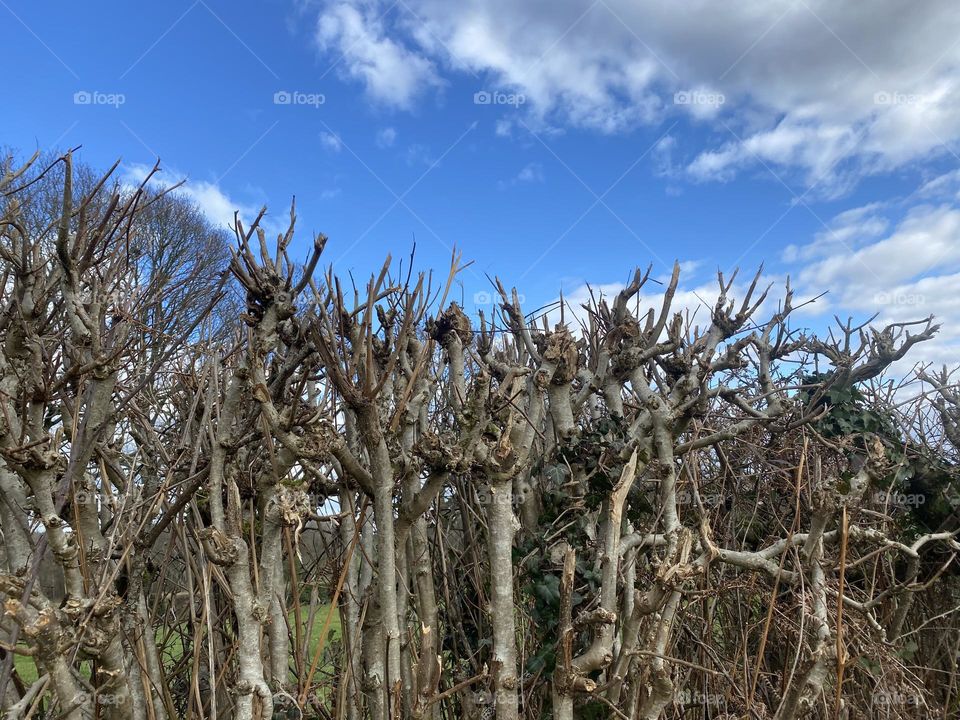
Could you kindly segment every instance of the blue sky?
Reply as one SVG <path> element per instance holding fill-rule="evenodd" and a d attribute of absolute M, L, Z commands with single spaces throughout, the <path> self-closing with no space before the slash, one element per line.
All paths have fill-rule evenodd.
<path fill-rule="evenodd" d="M 325 261 L 363 277 L 389 252 L 405 259 L 416 239 L 418 267 L 446 271 L 454 245 L 475 264 L 461 275 L 464 302 L 483 301 L 487 273 L 519 287 L 531 308 L 564 294 L 583 298 L 585 282 L 614 291 L 634 266 L 651 263 L 662 276 L 675 259 L 684 263 L 683 300 L 693 307 L 710 294 L 715 271 L 764 264 L 770 281 L 781 283 L 789 273 L 800 297 L 831 293 L 803 316 L 819 327 L 835 312 L 897 321 L 935 313 L 952 326 L 926 355 L 938 362 L 958 361 L 960 234 L 958 143 L 960 139 L 960 10 L 951 2 L 816 2 L 812 0 L 666 4 L 645 0 L 527 2 L 416 0 L 105 3 L 0 0 L 9 86 L 0 142 L 24 152 L 82 145 L 81 158 L 104 168 L 120 157 L 125 178 L 136 179 L 159 156 L 169 181 L 188 178 L 187 190 L 214 221 L 226 224 L 234 208 L 247 215 L 267 203 L 273 228 L 283 224 L 291 195 L 297 196 L 301 249 L 316 231 L 331 237 Z"/>

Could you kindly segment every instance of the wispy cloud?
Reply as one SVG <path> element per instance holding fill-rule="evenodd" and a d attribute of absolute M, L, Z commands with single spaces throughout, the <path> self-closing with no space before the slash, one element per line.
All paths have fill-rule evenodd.
<path fill-rule="evenodd" d="M 387 127 L 378 131 L 376 138 L 376 143 L 379 148 L 389 148 L 394 145 L 397 137 L 397 133 L 395 129 L 391 127 Z"/>
<path fill-rule="evenodd" d="M 526 165 L 512 178 L 506 181 L 501 181 L 497 184 L 500 189 L 504 189 L 524 184 L 532 184 L 544 182 L 545 178 L 541 163 L 533 162 Z"/>
<path fill-rule="evenodd" d="M 339 153 L 343 146 L 342 140 L 338 136 L 328 132 L 321 132 L 320 137 L 321 143 L 324 148 L 332 152 Z"/>

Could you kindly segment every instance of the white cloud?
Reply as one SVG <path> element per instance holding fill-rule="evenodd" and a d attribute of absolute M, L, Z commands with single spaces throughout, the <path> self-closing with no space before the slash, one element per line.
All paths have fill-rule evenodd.
<path fill-rule="evenodd" d="M 960 363 L 960 295 L 955 291 L 960 284 L 960 206 L 952 201 L 936 204 L 902 205 L 874 203 L 842 213 L 829 222 L 830 230 L 819 234 L 807 245 L 787 249 L 784 257 L 795 266 L 798 289 L 810 295 L 825 291 L 830 293 L 813 311 L 820 313 L 835 313 L 843 317 L 850 315 L 861 321 L 877 313 L 875 324 L 916 321 L 933 314 L 942 328 L 937 338 L 920 346 L 899 364 L 897 371 L 904 372 L 918 360 L 953 365 Z M 925 186 L 916 195 L 929 194 L 931 186 L 946 189 L 957 178 L 943 175 Z"/>
<path fill-rule="evenodd" d="M 355 6 L 343 1 L 326 7 L 318 21 L 315 38 L 319 48 L 332 57 L 343 59 L 341 65 L 348 76 L 363 83 L 369 95 L 389 106 L 409 108 L 417 96 L 427 87 L 440 84 L 433 62 L 387 36 L 381 15 L 384 11 L 375 4 L 362 3 Z"/>
<path fill-rule="evenodd" d="M 828 255 L 834 252 L 842 253 L 863 242 L 880 237 L 889 228 L 889 220 L 882 214 L 886 208 L 883 203 L 877 202 L 845 211 L 834 217 L 823 231 L 817 233 L 813 242 L 803 246 L 789 245 L 784 250 L 783 259 L 787 262 L 809 261 L 815 257 Z"/>
<path fill-rule="evenodd" d="M 705 147 L 681 149 L 690 176 L 699 181 L 728 179 L 744 168 L 766 165 L 776 172 L 798 172 L 805 183 L 827 196 L 839 195 L 865 174 L 883 172 L 944 152 L 944 145 L 960 141 L 960 18 L 954 0 L 928 0 L 906 9 L 901 0 L 874 0 L 868 5 L 847 0 L 750 0 L 734 3 L 664 3 L 657 0 L 607 0 L 592 5 L 566 0 L 549 3 L 518 3 L 513 0 L 411 0 L 398 9 L 385 0 L 336 0 L 321 9 L 316 40 L 332 62 L 342 54 L 346 74 L 363 82 L 370 95 L 393 106 L 409 107 L 421 93 L 440 84 L 440 71 L 476 77 L 477 90 L 516 91 L 527 99 L 515 115 L 539 130 L 558 125 L 616 132 L 684 116 L 709 125 L 714 133 Z M 497 134 L 508 134 L 516 122 L 498 120 Z"/>
<path fill-rule="evenodd" d="M 263 205 L 243 202 L 229 195 L 215 182 L 187 179 L 175 192 L 188 197 L 200 210 L 211 224 L 219 228 L 233 229 L 234 223 L 234 212 L 238 213 L 243 222 L 252 222 Z M 122 169 L 122 182 L 129 188 L 139 186 L 152 168 L 142 163 L 125 164 Z M 166 188 L 185 178 L 185 174 L 172 169 L 166 169 L 160 174 L 154 175 L 149 184 L 154 189 Z M 268 214 L 264 218 L 261 224 L 269 235 L 286 230 L 288 219 L 281 216 Z"/>
<path fill-rule="evenodd" d="M 396 140 L 397 134 L 396 130 L 390 126 L 382 129 L 377 133 L 376 140 L 377 146 L 381 148 L 388 148 L 393 146 Z"/>
<path fill-rule="evenodd" d="M 534 162 L 526 165 L 512 178 L 508 181 L 498 181 L 498 188 L 502 190 L 522 184 L 535 184 L 544 182 L 544 177 L 542 164 Z"/>
<path fill-rule="evenodd" d="M 406 163 L 411 166 L 424 165 L 431 166 L 438 161 L 435 158 L 428 147 L 422 144 L 415 143 L 408 146 L 403 153 L 403 157 Z"/>
<path fill-rule="evenodd" d="M 520 171 L 516 177 L 517 181 L 522 183 L 543 182 L 544 178 L 542 166 L 538 163 L 529 163 Z"/>
<path fill-rule="evenodd" d="M 844 304 L 850 307 L 868 307 L 872 293 L 886 292 L 900 284 L 911 281 L 932 272 L 939 272 L 960 262 L 960 209 L 949 206 L 919 206 L 912 209 L 890 234 L 860 248 L 841 242 L 821 246 L 815 254 L 821 256 L 805 267 L 799 276 L 802 282 L 841 292 Z"/>
<path fill-rule="evenodd" d="M 674 183 L 683 178 L 699 182 L 727 181 L 743 171 L 770 170 L 790 184 L 796 176 L 807 189 L 807 198 L 838 197 L 864 177 L 919 165 L 953 151 L 960 141 L 960 19 L 955 0 L 930 0 L 907 7 L 899 0 L 873 0 L 867 5 L 849 0 L 747 0 L 735 3 L 665 3 L 654 0 L 608 0 L 593 4 L 561 0 L 550 3 L 519 3 L 512 0 L 407 0 L 400 9 L 385 0 L 337 0 L 322 7 L 316 40 L 332 62 L 341 55 L 345 74 L 360 81 L 372 97 L 393 107 L 412 108 L 418 98 L 443 84 L 441 74 L 458 74 L 465 96 L 446 100 L 471 104 L 474 91 L 523 94 L 526 103 L 492 115 L 497 137 L 523 136 L 526 124 L 541 133 L 576 127 L 604 133 L 627 132 L 640 125 L 688 121 L 710 132 L 671 131 L 650 154 L 657 172 Z M 807 242 L 786 247 L 782 258 L 794 277 L 798 301 L 829 290 L 829 296 L 803 311 L 803 318 L 823 324 L 833 311 L 864 319 L 879 311 L 878 322 L 901 321 L 937 314 L 945 326 L 939 339 L 913 355 L 954 363 L 960 360 L 960 251 L 960 170 L 929 178 L 910 197 L 866 204 L 838 214 Z M 676 305 L 693 308 L 714 298 L 711 283 L 694 289 L 686 282 Z M 530 165 L 500 187 L 542 180 L 542 172 Z M 566 296 L 574 308 L 589 297 L 585 286 Z M 407 161 L 424 156 L 423 148 L 411 146 Z M 615 283 L 597 288 L 614 293 L 622 286 Z"/>
<path fill-rule="evenodd" d="M 245 207 L 228 197 L 218 185 L 205 181 L 193 181 L 183 186 L 182 191 L 193 200 L 210 220 L 213 223 L 219 226 L 227 225 L 232 227 L 235 211 L 240 211 L 241 215 L 256 216 L 252 207 Z"/>
<path fill-rule="evenodd" d="M 770 294 L 758 317 L 769 315 L 782 297 L 785 277 L 791 275 L 797 306 L 826 292 L 816 303 L 801 307 L 794 316 L 793 327 L 806 327 L 821 335 L 834 322 L 833 315 L 860 323 L 875 315 L 874 326 L 921 321 L 932 315 L 942 328 L 934 340 L 920 344 L 891 370 L 894 375 L 906 375 L 917 362 L 954 367 L 960 364 L 960 229 L 960 203 L 956 194 L 960 183 L 960 171 L 953 171 L 927 181 L 916 193 L 904 199 L 885 203 L 875 202 L 841 212 L 807 243 L 786 248 L 783 257 L 785 266 L 779 273 L 765 273 L 760 285 L 774 284 Z M 681 264 L 680 286 L 674 299 L 674 310 L 694 314 L 699 325 L 709 322 L 709 310 L 717 296 L 716 284 L 705 275 L 701 282 L 696 275 L 701 263 L 692 261 Z M 579 283 L 572 292 L 565 293 L 568 318 L 582 318 L 581 304 L 590 300 L 589 288 Z M 650 284 L 642 294 L 641 308 L 660 307 L 662 286 Z M 621 282 L 593 286 L 595 295 L 601 290 L 609 299 L 624 286 Z M 751 274 L 747 272 L 739 276 L 732 296 L 741 298 Z M 559 313 L 550 314 L 551 322 L 557 322 Z M 658 276 L 658 280 L 666 283 L 667 276 Z M 911 328 L 916 333 L 922 325 Z"/>
<path fill-rule="evenodd" d="M 687 260 L 679 262 L 681 276 L 689 278 L 693 276 L 702 265 L 702 261 L 698 260 Z M 662 283 L 669 279 L 666 275 L 660 279 Z"/>
<path fill-rule="evenodd" d="M 689 329 L 703 329 L 711 322 L 711 313 L 719 295 L 719 287 L 715 278 L 701 282 L 691 282 L 700 261 L 682 261 L 679 285 L 671 303 L 670 316 L 679 313 Z M 571 292 L 564 292 L 564 320 L 572 330 L 589 321 L 583 306 L 602 299 L 610 304 L 625 285 L 621 282 L 600 284 L 579 283 Z M 669 277 L 657 278 L 659 284 L 650 280 L 637 295 L 634 302 L 639 298 L 639 310 L 641 317 L 652 307 L 657 315 L 662 308 L 665 290 Z M 774 312 L 784 293 L 784 278 L 764 274 L 757 288 L 763 288 L 772 283 L 774 287 L 757 312 L 757 319 L 765 319 Z M 741 301 L 753 276 L 739 275 L 729 295 Z M 548 311 L 548 321 L 552 327 L 561 320 L 559 307 Z M 754 300 L 758 299 L 761 290 L 757 290 Z"/>
<path fill-rule="evenodd" d="M 937 200 L 953 202 L 960 200 L 960 170 L 955 170 L 937 176 L 928 180 L 919 188 L 915 194 L 917 198 L 927 201 Z"/>
<path fill-rule="evenodd" d="M 321 143 L 324 147 L 332 152 L 337 153 L 341 151 L 343 145 L 342 141 L 338 136 L 328 132 L 321 132 L 320 137 Z"/>

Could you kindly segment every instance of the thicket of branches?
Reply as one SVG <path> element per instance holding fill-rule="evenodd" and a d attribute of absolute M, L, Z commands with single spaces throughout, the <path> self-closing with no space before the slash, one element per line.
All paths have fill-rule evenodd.
<path fill-rule="evenodd" d="M 0 233 L 0 560 L 0 705 L 7 718 L 505 718 L 639 718 L 956 717 L 960 644 L 954 505 L 960 401 L 952 376 L 923 367 L 894 384 L 883 373 L 938 330 L 931 318 L 879 328 L 841 324 L 824 339 L 793 327 L 794 294 L 718 275 L 718 301 L 694 317 L 673 310 L 680 269 L 661 287 L 639 270 L 621 292 L 579 308 L 526 315 L 517 294 L 496 283 L 499 302 L 491 317 L 468 317 L 456 303 L 460 257 L 445 277 L 394 273 L 390 260 L 360 288 L 321 268 L 322 235 L 301 265 L 290 255 L 295 215 L 286 234 L 268 238 L 258 219 L 226 238 L 177 194 L 128 187 L 79 167 L 69 155 L 2 167 Z"/>

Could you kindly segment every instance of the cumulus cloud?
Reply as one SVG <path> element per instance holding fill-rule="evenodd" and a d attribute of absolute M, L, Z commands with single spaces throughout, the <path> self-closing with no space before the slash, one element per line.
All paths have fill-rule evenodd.
<path fill-rule="evenodd" d="M 318 47 L 334 59 L 349 77 L 362 82 L 370 96 L 389 106 L 409 108 L 417 96 L 428 87 L 440 84 L 433 62 L 388 35 L 384 20 L 384 9 L 375 4 L 338 2 L 327 6 L 319 17 L 315 37 Z"/>
<path fill-rule="evenodd" d="M 960 282 L 960 172 L 954 171 L 928 181 L 913 195 L 898 201 L 874 202 L 839 213 L 807 243 L 785 248 L 779 272 L 765 273 L 761 284 L 774 284 L 763 314 L 781 299 L 787 274 L 795 291 L 795 306 L 826 293 L 814 303 L 802 306 L 795 315 L 794 324 L 822 334 L 834 321 L 834 315 L 860 323 L 876 315 L 872 323 L 877 328 L 892 323 L 912 323 L 933 316 L 942 329 L 933 341 L 925 342 L 892 368 L 893 375 L 905 375 L 917 361 L 953 367 L 960 363 Z M 704 314 L 717 296 L 714 283 L 690 284 L 691 272 L 682 272 L 675 307 Z M 742 276 L 735 289 L 735 295 L 744 291 Z M 658 296 L 644 299 L 655 307 Z M 698 269 L 695 263 L 692 268 L 682 263 L 683 270 Z M 919 197 L 930 202 L 917 203 Z"/>
<path fill-rule="evenodd" d="M 238 212 L 242 221 L 249 222 L 255 218 L 262 206 L 258 204 L 243 202 L 231 196 L 216 182 L 188 179 L 175 191 L 191 200 L 215 227 L 233 229 L 234 213 Z M 139 186 L 152 168 L 144 164 L 132 163 L 123 166 L 121 180 L 129 188 Z M 186 178 L 185 174 L 168 168 L 162 175 L 154 175 L 150 182 L 150 187 L 157 190 L 169 187 L 181 179 Z M 266 215 L 261 223 L 269 235 L 286 229 L 286 222 L 283 218 Z"/>
<path fill-rule="evenodd" d="M 681 269 L 679 286 L 671 302 L 671 315 L 679 313 L 688 329 L 703 329 L 710 324 L 712 311 L 719 296 L 719 288 L 715 274 L 711 280 L 696 281 L 695 271 L 701 262 L 694 260 L 680 261 Z M 563 320 L 573 331 L 590 322 L 584 306 L 603 299 L 610 303 L 625 286 L 625 282 L 608 282 L 604 283 L 579 283 L 570 290 L 563 293 Z M 664 293 L 669 277 L 662 277 L 656 282 L 648 281 L 637 296 L 641 316 L 652 308 L 659 314 L 664 302 Z M 759 286 L 764 287 L 771 283 L 775 286 L 757 312 L 758 319 L 768 317 L 776 311 L 778 302 L 782 301 L 785 278 L 774 275 L 764 274 Z M 737 277 L 729 297 L 743 299 L 753 277 Z M 561 321 L 559 297 L 547 314 L 551 326 Z"/>
<path fill-rule="evenodd" d="M 342 54 L 343 73 L 361 82 L 371 97 L 403 109 L 455 76 L 465 104 L 478 92 L 523 95 L 525 103 L 491 114 L 498 137 L 579 129 L 602 133 L 626 133 L 641 125 L 694 124 L 698 131 L 669 130 L 651 154 L 655 169 L 676 193 L 679 182 L 725 182 L 744 172 L 764 171 L 805 185 L 807 198 L 835 198 L 849 192 L 864 177 L 914 167 L 936 167 L 928 162 L 953 152 L 960 138 L 960 19 L 954 0 L 932 0 L 907 7 L 899 0 L 874 0 L 868 7 L 850 0 L 748 0 L 736 3 L 663 3 L 656 0 L 603 0 L 596 2 L 517 3 L 512 0 L 408 0 L 398 6 L 383 0 L 336 0 L 321 6 L 316 40 L 332 61 Z M 879 311 L 878 321 L 902 321 L 936 313 L 944 322 L 944 335 L 922 352 L 956 361 L 960 355 L 960 301 L 952 290 L 960 273 L 960 170 L 929 179 L 907 197 L 862 205 L 839 213 L 810 239 L 786 248 L 782 259 L 803 298 L 829 291 L 828 297 L 802 312 L 822 327 L 834 311 L 866 318 Z M 686 282 L 677 303 L 694 308 L 712 300 L 709 289 Z M 500 186 L 542 178 L 532 166 Z M 587 291 L 575 290 L 571 305 Z"/>
<path fill-rule="evenodd" d="M 951 365 L 960 363 L 960 295 L 956 292 L 960 279 L 960 204 L 956 203 L 957 173 L 949 173 L 925 184 L 915 196 L 937 201 L 916 204 L 913 197 L 902 203 L 874 203 L 842 212 L 828 223 L 828 228 L 807 244 L 786 249 L 784 257 L 795 269 L 796 284 L 805 292 L 830 291 L 818 305 L 816 310 L 864 319 L 877 313 L 877 324 L 914 321 L 933 315 L 943 327 L 936 340 L 925 344 L 901 364 L 908 366 L 919 359 Z"/>
<path fill-rule="evenodd" d="M 227 225 L 232 227 L 235 211 L 241 211 L 241 215 L 254 216 L 254 211 L 252 207 L 244 206 L 229 197 L 217 184 L 206 181 L 193 181 L 183 186 L 183 192 L 194 201 L 211 222 L 219 226 Z"/>
<path fill-rule="evenodd" d="M 960 259 L 960 171 L 953 171 L 927 181 L 913 194 L 898 201 L 874 202 L 839 213 L 806 243 L 787 247 L 782 255 L 783 265 L 776 273 L 765 273 L 761 284 L 773 283 L 774 287 L 761 314 L 770 313 L 782 296 L 786 275 L 790 275 L 797 306 L 825 292 L 816 302 L 800 308 L 793 323 L 822 334 L 834 321 L 834 315 L 860 323 L 876 315 L 873 326 L 920 321 L 932 315 L 942 327 L 936 338 L 919 346 L 892 369 L 893 374 L 905 375 L 917 361 L 955 367 L 960 361 Z M 716 284 L 711 280 L 698 281 L 699 262 L 682 262 L 681 282 L 674 303 L 674 309 L 690 315 L 699 325 L 709 321 L 709 310 L 717 296 Z M 590 299 L 590 286 L 581 283 L 565 295 L 568 319 L 574 322 L 584 316 L 579 306 Z M 641 306 L 659 308 L 661 286 L 649 285 Z M 611 297 L 623 287 L 623 283 L 593 284 L 593 293 Z M 742 297 L 745 278 L 740 277 L 732 295 Z M 554 313 L 550 318 L 556 323 L 560 313 Z"/>
<path fill-rule="evenodd" d="M 895 284 L 956 263 L 960 258 L 960 210 L 950 206 L 920 206 L 912 209 L 891 233 L 874 242 L 858 247 L 839 242 L 830 244 L 827 256 L 816 259 L 801 272 L 801 278 L 824 285 L 841 286 L 849 301 L 855 301 L 863 289 Z"/>
<path fill-rule="evenodd" d="M 807 260 L 798 273 L 798 278 L 802 286 L 832 291 L 831 304 L 842 308 L 870 312 L 878 311 L 886 315 L 902 318 L 906 310 L 916 314 L 918 306 L 942 306 L 941 298 L 932 296 L 920 288 L 931 290 L 941 287 L 942 279 L 960 270 L 960 209 L 952 205 L 929 205 L 913 207 L 886 232 L 871 241 L 832 242 L 820 237 L 809 245 L 800 248 L 796 256 Z"/>
<path fill-rule="evenodd" d="M 744 168 L 768 166 L 777 173 L 794 171 L 826 196 L 841 194 L 865 174 L 890 171 L 912 161 L 945 152 L 944 146 L 960 140 L 960 42 L 960 16 L 952 0 L 933 0 L 907 7 L 899 0 L 875 0 L 868 5 L 828 0 L 753 0 L 735 3 L 663 3 L 656 0 L 605 0 L 592 4 L 563 0 L 551 3 L 517 3 L 512 0 L 411 0 L 396 7 L 385 0 L 339 0 L 322 6 L 316 41 L 332 60 L 341 55 L 345 74 L 362 82 L 371 96 L 394 106 L 409 107 L 417 96 L 441 83 L 441 72 L 476 78 L 477 89 L 521 92 L 527 101 L 520 109 L 530 127 L 573 126 L 604 132 L 617 132 L 679 116 L 710 125 L 714 132 L 707 146 L 683 149 L 687 174 L 696 181 L 728 180 Z M 496 131 L 506 135 L 515 124 L 502 121 Z"/>

